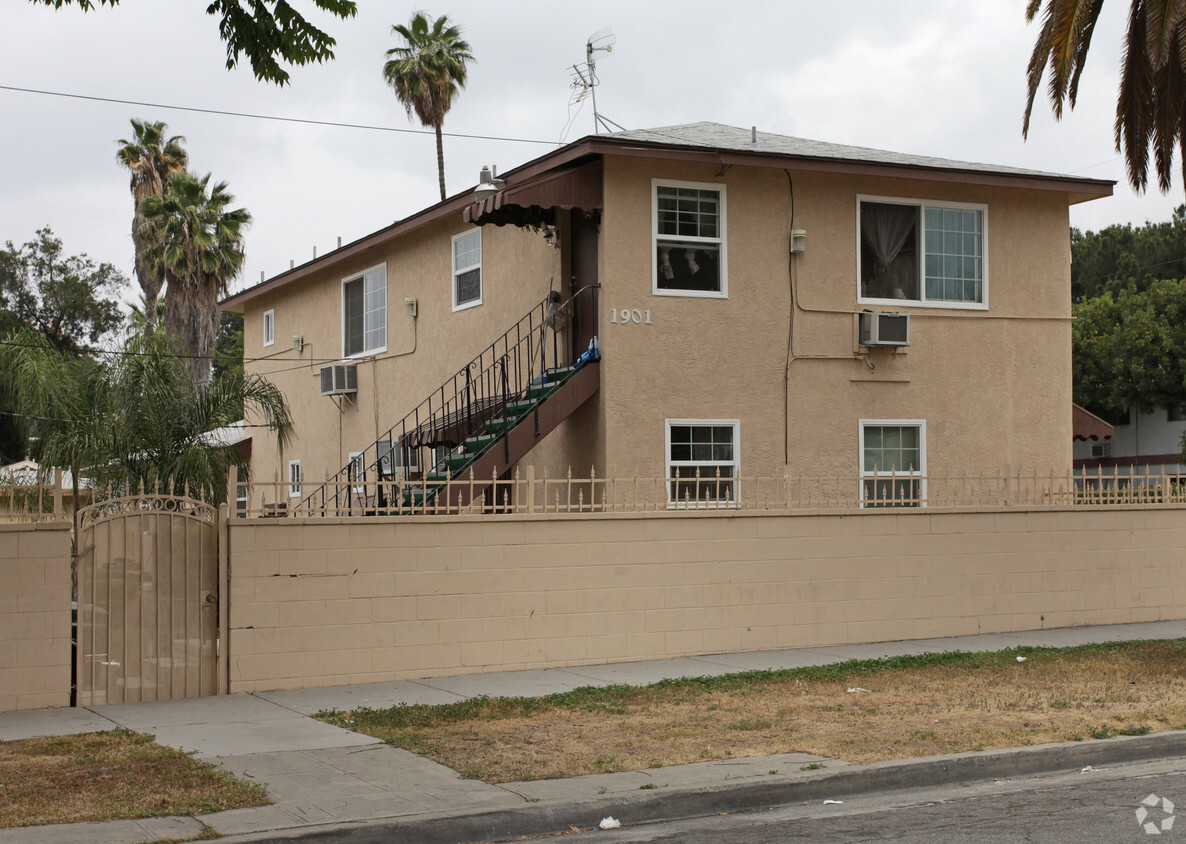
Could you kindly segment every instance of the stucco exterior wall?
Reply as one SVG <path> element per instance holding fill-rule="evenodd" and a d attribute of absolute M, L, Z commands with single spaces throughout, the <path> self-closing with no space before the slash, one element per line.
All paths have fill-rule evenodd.
<path fill-rule="evenodd" d="M 296 428 L 293 440 L 282 456 L 265 430 L 254 432 L 252 467 L 255 481 L 287 481 L 287 461 L 300 458 L 308 492 L 309 486 L 344 467 L 351 451 L 362 451 L 546 296 L 552 279 L 560 288 L 560 251 L 547 245 L 540 234 L 509 227 L 482 227 L 483 302 L 479 306 L 452 312 L 452 236 L 476 229 L 457 218 L 433 222 L 387 246 L 330 266 L 317 275 L 248 302 L 244 310 L 245 358 L 267 356 L 271 359 L 249 363 L 249 370 L 266 376 L 283 390 L 291 405 Z M 319 368 L 342 360 L 342 280 L 385 262 L 387 278 L 387 350 L 357 360 L 359 389 L 353 400 L 320 396 Z M 274 309 L 276 345 L 262 346 L 263 313 Z M 417 301 L 418 317 L 409 317 L 404 302 L 410 297 Z M 292 336 L 301 335 L 304 350 L 295 352 Z"/>
<path fill-rule="evenodd" d="M 857 477 L 860 419 L 925 419 L 928 471 L 935 474 L 986 473 L 1029 467 L 1064 473 L 1071 465 L 1070 305 L 1067 198 L 1064 194 L 908 180 L 735 167 L 609 157 L 605 166 L 605 212 L 602 227 L 602 342 L 607 474 L 620 478 L 664 472 L 665 418 L 740 419 L 741 474 L 773 475 L 787 462 L 793 476 Z M 858 195 L 985 204 L 988 309 L 869 305 L 858 301 Z M 688 298 L 652 294 L 652 179 L 721 184 L 727 189 L 728 299 Z M 910 346 L 898 351 L 875 349 L 863 360 L 857 357 L 856 313 L 868 309 L 909 313 L 912 320 Z M 611 307 L 649 309 L 652 325 L 611 325 L 606 317 Z M 790 259 L 787 236 L 792 227 L 807 231 L 807 252 Z M 788 365 L 788 336 L 793 316 L 793 354 Z M 791 272 L 798 303 L 792 315 Z"/>
<path fill-rule="evenodd" d="M 44 523 L 40 524 L 0 524 L 0 575 L 5 585 L 0 591 L 0 711 L 68 706 L 70 702 L 71 678 L 71 530 L 69 523 Z"/>
<path fill-rule="evenodd" d="M 599 393 L 523 461 L 544 473 L 653 478 L 667 475 L 666 424 L 667 419 L 738 420 L 740 475 L 856 478 L 860 472 L 860 420 L 923 420 L 927 471 L 931 475 L 991 475 L 1023 471 L 1064 474 L 1072 464 L 1068 196 L 1062 192 L 932 181 L 606 155 L 599 240 L 601 387 Z M 276 360 L 250 367 L 274 379 L 293 403 L 297 438 L 282 457 L 259 432 L 252 456 L 256 480 L 285 482 L 288 460 L 300 458 L 307 486 L 336 471 L 542 298 L 552 278 L 562 291 L 569 274 L 568 229 L 561 225 L 562 250 L 550 248 L 539 234 L 511 227 L 483 226 L 483 305 L 451 314 L 451 236 L 471 228 L 452 217 L 432 222 L 390 243 L 245 303 L 245 341 L 248 358 L 270 351 Z M 858 296 L 858 196 L 973 204 L 984 206 L 987 307 L 974 309 L 862 302 Z M 657 295 L 652 291 L 652 181 L 657 179 L 721 185 L 726 189 L 728 298 Z M 388 350 L 360 362 L 356 403 L 319 396 L 318 369 L 341 356 L 341 279 L 385 261 L 387 268 Z M 864 310 L 907 312 L 912 321 L 908 348 L 866 350 L 858 345 L 858 314 Z M 275 307 L 276 346 L 261 347 L 262 313 Z M 613 323 L 613 309 L 638 309 L 650 324 Z M 789 256 L 790 229 L 807 231 L 806 252 Z M 406 316 L 404 298 L 417 299 L 420 317 Z M 307 343 L 299 355 L 290 348 L 294 333 Z"/>
<path fill-rule="evenodd" d="M 341 520 L 232 520 L 230 527 L 230 691 L 240 692 L 689 655 L 1186 618 L 1186 570 L 1179 564 L 1186 531 L 1182 507 L 1133 508 L 785 515 L 764 513 L 664 513 L 630 516 Z"/>

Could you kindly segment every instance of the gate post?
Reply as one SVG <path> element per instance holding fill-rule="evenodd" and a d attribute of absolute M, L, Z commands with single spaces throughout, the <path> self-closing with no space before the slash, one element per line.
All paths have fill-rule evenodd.
<path fill-rule="evenodd" d="M 229 692 L 228 656 L 229 632 L 228 606 L 229 532 L 229 505 L 225 502 L 218 507 L 217 533 L 218 583 L 217 605 L 218 619 L 217 665 L 216 694 L 223 695 Z"/>

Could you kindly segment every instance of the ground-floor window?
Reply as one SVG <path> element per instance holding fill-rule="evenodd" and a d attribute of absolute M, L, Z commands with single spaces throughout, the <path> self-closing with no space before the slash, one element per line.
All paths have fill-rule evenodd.
<path fill-rule="evenodd" d="M 739 420 L 667 419 L 666 424 L 667 480 L 669 504 L 675 507 L 686 506 L 696 507 L 711 506 L 736 502 L 738 498 L 737 482 L 739 459 Z"/>
<path fill-rule="evenodd" d="M 925 420 L 860 420 L 860 465 L 862 506 L 869 507 L 891 506 L 898 507 L 923 506 L 926 497 L 925 466 Z"/>
<path fill-rule="evenodd" d="M 289 467 L 289 497 L 300 497 L 302 490 L 302 472 L 300 460 L 291 460 L 288 465 Z"/>
<path fill-rule="evenodd" d="M 236 515 L 239 517 L 246 517 L 249 503 L 249 489 L 248 485 L 249 477 L 249 471 L 247 465 L 241 465 L 236 468 L 236 490 L 235 501 Z"/>

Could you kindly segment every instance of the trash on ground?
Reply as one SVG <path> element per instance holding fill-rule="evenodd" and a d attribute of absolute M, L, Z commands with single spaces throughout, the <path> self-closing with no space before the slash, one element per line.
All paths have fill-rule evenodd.
<path fill-rule="evenodd" d="M 611 816 L 602 819 L 599 825 L 599 829 L 612 829 L 621 827 L 621 822 Z"/>
<path fill-rule="evenodd" d="M 1016 656 L 1016 661 L 1020 663 L 1025 662 L 1027 658 L 1023 656 Z"/>
<path fill-rule="evenodd" d="M 823 801 L 823 805 L 834 804 L 841 804 L 844 802 L 840 800 L 826 799 Z"/>
<path fill-rule="evenodd" d="M 868 693 L 871 691 L 865 688 L 857 687 L 851 687 L 847 689 L 847 693 Z"/>
<path fill-rule="evenodd" d="M 1090 765 L 1088 765 L 1080 769 L 1080 773 L 1093 772 L 1097 770 L 1097 769 Z"/>

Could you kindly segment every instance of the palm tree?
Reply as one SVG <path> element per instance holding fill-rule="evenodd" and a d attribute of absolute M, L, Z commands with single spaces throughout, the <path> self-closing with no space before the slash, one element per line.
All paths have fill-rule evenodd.
<path fill-rule="evenodd" d="M 151 265 L 162 274 L 168 284 L 164 314 L 165 322 L 189 358 L 187 366 L 196 385 L 203 388 L 210 383 L 212 354 L 219 322 L 218 299 L 241 270 L 244 261 L 243 230 L 252 220 L 246 209 L 228 209 L 234 198 L 223 181 L 210 186 L 210 173 L 202 177 L 185 173 L 172 176 L 169 189 L 163 198 L 147 197 L 140 207 L 148 240 L 146 254 Z"/>
<path fill-rule="evenodd" d="M 146 197 L 162 198 L 167 191 L 170 176 L 184 171 L 188 165 L 188 155 L 181 145 L 184 138 L 180 136 L 166 137 L 167 124 L 163 122 L 150 122 L 131 119 L 134 135 L 132 140 L 119 139 L 121 146 L 116 155 L 117 161 L 131 173 L 130 187 L 135 207 L 132 228 L 132 237 L 135 254 L 135 271 L 143 291 L 145 304 L 145 329 L 151 332 L 155 324 L 156 304 L 164 280 L 156 269 L 145 260 L 146 238 L 140 207 Z"/>
<path fill-rule="evenodd" d="M 431 24 L 423 12 L 416 12 L 407 25 L 394 25 L 391 30 L 405 39 L 405 44 L 388 50 L 383 75 L 410 117 L 414 112 L 422 126 L 431 126 L 435 131 L 441 201 L 446 198 L 442 133 L 443 121 L 459 88 L 464 88 L 467 80 L 466 64 L 474 60 L 468 43 L 461 39 L 460 27 L 451 25 L 444 14 Z"/>
<path fill-rule="evenodd" d="M 1184 176 L 1186 173 L 1186 0 L 1131 0 L 1114 126 L 1116 149 L 1124 155 L 1130 183 L 1139 192 L 1147 187 L 1151 147 L 1160 191 L 1169 191 L 1175 146 L 1183 157 Z M 1028 96 L 1022 135 L 1027 135 L 1032 106 L 1046 68 L 1050 69 L 1047 92 L 1056 118 L 1061 118 L 1065 102 L 1073 109 L 1077 99 L 1079 83 L 1103 0 L 1028 0 L 1026 19 L 1031 22 L 1042 11 L 1041 26 L 1028 66 Z"/>
<path fill-rule="evenodd" d="M 228 469 L 247 464 L 234 446 L 218 442 L 208 436 L 212 430 L 243 418 L 243 410 L 275 434 L 278 447 L 291 437 L 292 420 L 282 392 L 261 376 L 226 375 L 206 390 L 195 385 L 164 334 L 136 335 L 106 363 L 58 352 L 42 336 L 27 330 L 12 336 L 13 344 L 0 347 L 0 385 L 12 392 L 22 422 L 37 435 L 37 458 L 43 465 L 70 468 L 76 480 L 83 474 L 98 487 L 159 489 L 179 493 L 186 489 L 216 503 L 226 500 Z"/>

